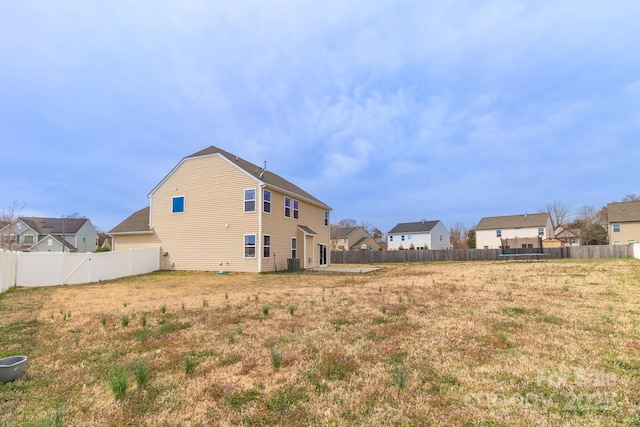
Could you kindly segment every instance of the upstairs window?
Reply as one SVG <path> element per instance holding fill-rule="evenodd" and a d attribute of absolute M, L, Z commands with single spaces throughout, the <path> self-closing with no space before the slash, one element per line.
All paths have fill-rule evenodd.
<path fill-rule="evenodd" d="M 498 229 L 497 231 L 496 229 L 496 237 L 501 237 L 502 233 L 502 231 Z"/>
<path fill-rule="evenodd" d="M 298 219 L 299 217 L 299 201 L 294 199 L 293 202 L 293 217 L 294 219 Z"/>
<path fill-rule="evenodd" d="M 613 223 L 613 232 L 620 232 L 621 228 L 620 223 Z"/>
<path fill-rule="evenodd" d="M 34 235 L 24 235 L 23 238 L 23 243 L 28 244 L 33 244 L 34 242 Z"/>
<path fill-rule="evenodd" d="M 538 230 L 538 236 L 542 237 L 543 235 L 544 237 L 544 227 L 539 227 Z"/>
<path fill-rule="evenodd" d="M 266 214 L 271 212 L 271 191 L 265 189 L 264 191 L 263 189 L 263 210 Z"/>
<path fill-rule="evenodd" d="M 291 200 L 289 197 L 285 197 L 284 200 L 284 216 L 288 218 L 292 217 L 291 216 Z"/>
<path fill-rule="evenodd" d="M 390 242 L 393 242 L 393 235 L 390 235 L 389 238 Z"/>
<path fill-rule="evenodd" d="M 183 196 L 172 197 L 172 212 L 175 213 L 183 213 L 185 208 L 185 197 Z"/>
<path fill-rule="evenodd" d="M 255 189 L 245 189 L 244 192 L 244 212 L 255 212 L 256 198 L 256 193 Z"/>
<path fill-rule="evenodd" d="M 330 211 L 326 210 L 324 212 L 324 225 L 327 226 L 329 225 L 329 212 Z"/>

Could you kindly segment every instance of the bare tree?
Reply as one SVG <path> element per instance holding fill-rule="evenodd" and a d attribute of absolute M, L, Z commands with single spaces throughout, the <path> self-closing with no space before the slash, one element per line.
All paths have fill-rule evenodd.
<path fill-rule="evenodd" d="M 469 231 L 461 222 L 457 222 L 454 226 L 450 228 L 450 241 L 452 245 L 453 249 L 464 249 L 468 248 L 467 238 Z"/>
<path fill-rule="evenodd" d="M 578 210 L 575 221 L 574 221 L 571 228 L 579 228 L 580 232 L 581 244 L 586 245 L 600 245 L 608 243 L 607 220 L 607 210 L 606 206 L 598 210 L 597 210 L 591 206 L 584 206 Z"/>
<path fill-rule="evenodd" d="M 18 201 L 14 200 L 11 205 L 6 208 L 3 208 L 0 212 L 0 228 L 2 232 L 0 236 L 0 248 L 8 250 L 14 250 L 18 245 L 18 240 L 17 235 L 19 234 L 17 229 L 15 223 L 21 214 L 25 206 L 24 204 L 20 205 Z"/>
<path fill-rule="evenodd" d="M 354 219 L 341 219 L 336 225 L 340 228 L 356 227 L 357 225 L 357 221 Z"/>
<path fill-rule="evenodd" d="M 639 196 L 635 194 L 629 194 L 625 196 L 622 201 L 624 202 L 635 201 L 640 201 L 640 196 Z"/>
<path fill-rule="evenodd" d="M 566 225 L 569 220 L 569 217 L 571 213 L 570 207 L 562 202 L 558 201 L 553 201 L 555 202 L 548 203 L 542 208 L 538 209 L 540 213 L 549 213 L 551 218 L 552 226 L 555 232 L 558 227 Z"/>

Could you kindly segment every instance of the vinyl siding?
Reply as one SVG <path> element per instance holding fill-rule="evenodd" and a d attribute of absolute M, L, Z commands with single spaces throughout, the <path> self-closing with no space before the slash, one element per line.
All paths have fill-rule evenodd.
<path fill-rule="evenodd" d="M 117 251 L 146 248 L 160 246 L 160 242 L 156 234 L 124 234 L 122 235 L 116 234 L 112 236 L 112 250 Z"/>
<path fill-rule="evenodd" d="M 306 239 L 315 242 L 307 242 L 306 248 L 307 254 L 307 268 L 319 266 L 319 243 L 328 245 L 329 237 L 329 227 L 324 225 L 324 209 L 298 199 L 299 203 L 299 219 L 293 219 L 293 210 L 291 218 L 284 216 L 284 194 L 272 188 L 267 188 L 271 193 L 271 213 L 263 213 L 263 234 L 271 235 L 271 258 L 263 259 L 263 271 L 285 270 L 287 266 L 287 261 L 291 256 L 291 238 L 297 238 L 297 257 L 300 261 L 301 268 L 305 268 L 305 245 L 304 234 L 298 229 L 298 225 L 306 226 L 318 234 L 314 239 Z M 308 261 L 309 256 L 315 261 L 309 265 Z M 293 203 L 294 196 L 286 195 L 291 198 Z"/>
<path fill-rule="evenodd" d="M 624 245 L 628 244 L 631 239 L 636 243 L 640 243 L 640 222 L 619 222 L 620 226 L 620 232 L 613 232 L 613 223 L 609 224 L 608 228 L 609 236 L 609 243 L 613 245 L 617 241 Z"/>
<path fill-rule="evenodd" d="M 258 234 L 258 214 L 262 197 L 256 197 L 256 212 L 244 213 L 244 189 L 253 188 L 259 191 L 258 181 L 219 155 L 212 155 L 204 157 L 185 159 L 156 189 L 151 196 L 151 226 L 161 242 L 163 252 L 168 252 L 168 258 L 172 264 L 172 268 L 180 270 L 227 271 L 258 272 L 258 251 L 262 245 L 256 245 L 256 259 L 244 259 L 244 234 L 255 234 L 258 244 L 261 238 Z M 174 196 L 185 196 L 185 209 L 183 213 L 172 213 L 172 200 Z"/>
<path fill-rule="evenodd" d="M 501 239 L 526 238 L 538 238 L 538 227 L 536 226 L 532 227 L 511 228 L 501 229 L 501 238 L 496 236 L 496 230 L 476 230 L 476 246 L 478 249 L 482 249 L 486 246 L 490 249 L 501 248 Z M 543 233 L 542 239 L 554 237 L 550 221 L 549 219 Z"/>

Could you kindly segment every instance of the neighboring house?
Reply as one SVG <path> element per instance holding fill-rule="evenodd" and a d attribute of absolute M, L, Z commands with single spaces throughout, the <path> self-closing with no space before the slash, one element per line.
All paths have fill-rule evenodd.
<path fill-rule="evenodd" d="M 150 206 L 138 211 L 111 230 L 113 251 L 144 247 L 161 246 L 161 269 L 254 272 L 282 270 L 299 263 L 300 268 L 313 268 L 329 265 L 330 223 L 330 207 L 294 184 L 271 172 L 216 147 L 212 146 L 182 159 L 149 194 Z"/>
<path fill-rule="evenodd" d="M 609 244 L 614 245 L 623 245 L 640 242 L 640 201 L 632 201 L 628 202 L 609 203 L 607 206 L 608 218 L 608 226 Z"/>
<path fill-rule="evenodd" d="M 566 228 L 563 226 L 559 226 L 555 231 L 555 238 L 563 242 L 563 246 L 580 246 L 580 237 L 581 233 L 579 228 L 572 229 Z"/>
<path fill-rule="evenodd" d="M 70 252 L 93 252 L 98 246 L 98 233 L 89 219 L 83 218 L 52 218 L 30 217 L 20 217 L 0 229 L 0 236 L 3 248 L 19 251 L 40 252 L 59 252 L 63 251 Z"/>
<path fill-rule="evenodd" d="M 331 237 L 331 247 L 333 250 L 342 251 L 373 250 L 380 250 L 381 246 L 363 227 L 359 226 L 355 227 L 334 228 Z"/>
<path fill-rule="evenodd" d="M 529 214 L 493 217 L 485 217 L 481 219 L 475 229 L 476 233 L 476 247 L 479 249 L 490 249 L 501 248 L 503 245 L 512 248 L 520 248 L 539 247 L 539 242 L 542 240 L 555 237 L 553 231 L 550 214 L 546 213 L 538 213 L 536 214 Z"/>
<path fill-rule="evenodd" d="M 450 234 L 448 230 L 442 222 L 438 220 L 432 221 L 423 221 L 407 223 L 400 223 L 387 233 L 387 250 L 406 250 L 410 249 L 425 250 L 451 249 Z"/>

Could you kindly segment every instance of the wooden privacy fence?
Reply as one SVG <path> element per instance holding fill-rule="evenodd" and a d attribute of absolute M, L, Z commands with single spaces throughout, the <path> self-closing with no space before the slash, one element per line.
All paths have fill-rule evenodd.
<path fill-rule="evenodd" d="M 403 262 L 448 261 L 500 260 L 501 249 L 454 249 L 452 250 L 428 250 L 424 251 L 414 250 L 392 251 L 331 251 L 331 264 L 357 264 Z M 560 259 L 564 258 L 585 259 L 629 258 L 633 257 L 640 258 L 640 244 L 634 245 L 598 246 L 576 246 L 556 248 L 548 248 L 543 250 L 547 255 L 547 259 Z M 525 253 L 526 249 L 511 249 L 509 253 Z"/>

